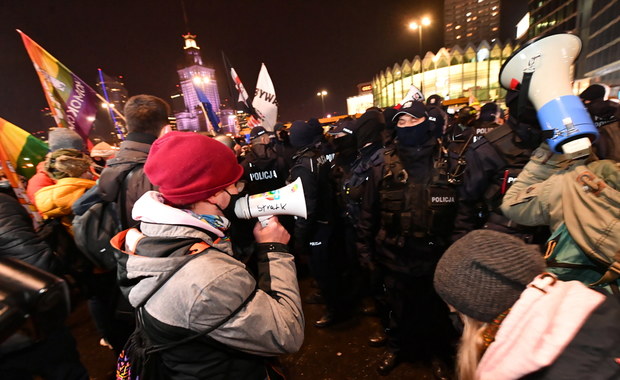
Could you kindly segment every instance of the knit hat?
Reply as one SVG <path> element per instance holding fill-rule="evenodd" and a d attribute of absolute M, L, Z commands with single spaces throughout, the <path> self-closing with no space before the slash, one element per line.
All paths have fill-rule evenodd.
<path fill-rule="evenodd" d="M 396 122 L 398 121 L 399 117 L 405 114 L 409 115 L 417 119 L 427 116 L 426 108 L 423 102 L 417 101 L 412 101 L 404 104 L 403 108 L 402 108 L 393 116 L 392 120 Z"/>
<path fill-rule="evenodd" d="M 367 143 L 382 142 L 382 132 L 385 128 L 385 121 L 383 113 L 375 110 L 366 111 L 356 122 L 354 129 L 354 135 L 356 136 L 358 148 L 363 148 Z"/>
<path fill-rule="evenodd" d="M 197 133 L 173 131 L 166 134 L 154 142 L 148 155 L 144 168 L 146 174 L 151 183 L 157 186 L 166 200 L 177 205 L 185 205 L 204 200 L 238 181 L 243 173 L 243 169 L 237 162 L 236 156 L 231 149 L 215 139 Z"/>
<path fill-rule="evenodd" d="M 516 302 L 525 288 L 534 278 L 545 270 L 544 260 L 540 252 L 533 246 L 527 245 L 519 238 L 492 230 L 474 230 L 457 241 L 447 249 L 438 263 L 434 277 L 434 287 L 442 299 L 462 313 L 483 322 L 490 322 Z"/>
<path fill-rule="evenodd" d="M 105 142 L 101 142 L 95 145 L 94 145 L 92 149 L 91 148 L 90 156 L 93 157 L 97 157 L 110 158 L 112 157 L 117 153 L 118 149 L 116 149 Z"/>
<path fill-rule="evenodd" d="M 502 117 L 502 111 L 500 107 L 496 103 L 490 102 L 485 104 L 481 107 L 480 112 L 479 119 L 482 121 L 495 121 L 497 117 Z"/>
<path fill-rule="evenodd" d="M 67 128 L 56 128 L 49 131 L 48 139 L 48 143 L 50 151 L 55 151 L 61 149 L 74 149 L 80 151 L 84 151 L 84 144 L 83 140 L 74 130 Z"/>
<path fill-rule="evenodd" d="M 310 126 L 314 127 L 318 127 L 322 128 L 322 125 L 320 121 L 316 118 L 312 118 L 307 121 L 307 122 Z"/>
<path fill-rule="evenodd" d="M 443 101 L 443 99 L 440 95 L 436 94 L 433 94 L 427 98 L 426 105 L 431 106 L 441 106 Z"/>
<path fill-rule="evenodd" d="M 590 101 L 599 100 L 597 99 L 604 100 L 608 96 L 609 92 L 609 86 L 601 83 L 596 83 L 589 86 L 579 95 L 582 100 Z"/>
<path fill-rule="evenodd" d="M 302 120 L 297 120 L 292 123 L 290 130 L 290 137 L 289 137 L 291 145 L 296 148 L 302 148 L 311 145 L 315 143 L 319 140 L 323 133 L 323 129 L 319 126 L 315 125 L 313 126 L 309 124 Z"/>

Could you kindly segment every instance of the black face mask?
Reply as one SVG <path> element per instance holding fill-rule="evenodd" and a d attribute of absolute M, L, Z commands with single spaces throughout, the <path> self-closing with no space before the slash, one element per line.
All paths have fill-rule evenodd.
<path fill-rule="evenodd" d="M 219 205 L 215 204 L 215 205 L 231 223 L 231 225 L 234 225 L 234 221 L 237 221 L 241 218 L 238 218 L 234 211 L 236 202 L 245 195 L 239 194 L 230 194 L 227 190 L 223 190 L 229 195 L 230 199 L 229 204 L 223 210 Z"/>
<path fill-rule="evenodd" d="M 429 138 L 430 121 L 426 120 L 420 124 L 410 127 L 396 127 L 396 134 L 398 141 L 401 145 L 411 147 L 420 146 L 424 144 Z"/>
<path fill-rule="evenodd" d="M 337 152 L 341 152 L 349 150 L 356 150 L 356 141 L 354 135 L 347 135 L 340 137 L 334 138 L 331 143 L 333 148 Z"/>

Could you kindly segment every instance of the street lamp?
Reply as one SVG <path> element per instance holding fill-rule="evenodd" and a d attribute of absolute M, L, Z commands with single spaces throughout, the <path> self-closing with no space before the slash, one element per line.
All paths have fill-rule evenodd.
<path fill-rule="evenodd" d="M 422 49 L 422 31 L 423 27 L 428 26 L 432 23 L 431 22 L 430 18 L 425 16 L 422 19 L 413 21 L 409 23 L 409 29 L 414 30 L 418 30 L 419 38 L 419 44 L 420 56 L 422 57 L 423 52 Z"/>
<path fill-rule="evenodd" d="M 327 91 L 323 90 L 319 92 L 317 92 L 317 96 L 319 96 L 321 97 L 322 109 L 322 115 L 324 116 L 326 112 L 325 110 L 325 106 L 324 97 L 328 94 Z"/>

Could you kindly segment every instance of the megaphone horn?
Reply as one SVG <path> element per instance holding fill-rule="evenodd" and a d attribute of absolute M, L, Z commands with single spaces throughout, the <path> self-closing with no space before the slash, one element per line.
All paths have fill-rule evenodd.
<path fill-rule="evenodd" d="M 236 201 L 234 210 L 237 217 L 244 219 L 259 218 L 264 227 L 268 218 L 274 215 L 292 215 L 304 218 L 308 217 L 304 193 L 303 184 L 300 177 L 295 180 L 295 181 L 281 188 L 263 193 L 248 195 Z"/>
<path fill-rule="evenodd" d="M 571 153 L 586 150 L 597 137 L 598 132 L 579 97 L 573 95 L 570 83 L 570 67 L 581 51 L 581 40 L 576 35 L 568 34 L 555 34 L 528 42 L 514 53 L 502 66 L 500 72 L 500 84 L 506 89 L 513 89 L 522 82 L 525 73 L 531 74 L 531 79 L 527 95 L 536 109 L 540 124 L 543 130 L 553 130 L 553 137 L 547 140 L 551 149 L 559 153 Z"/>

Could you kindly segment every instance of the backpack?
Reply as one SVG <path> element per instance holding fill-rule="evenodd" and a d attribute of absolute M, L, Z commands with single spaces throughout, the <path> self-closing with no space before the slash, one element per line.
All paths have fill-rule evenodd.
<path fill-rule="evenodd" d="M 190 251 L 198 249 L 176 267 L 157 283 L 149 293 L 136 307 L 136 327 L 126 343 L 117 360 L 116 380 L 137 380 L 146 379 L 153 380 L 166 379 L 164 366 L 158 354 L 163 351 L 177 347 L 208 334 L 221 326 L 228 321 L 246 306 L 253 298 L 256 292 L 256 288 L 241 304 L 238 308 L 214 325 L 206 330 L 186 337 L 180 340 L 169 343 L 155 345 L 151 343 L 145 330 L 144 319 L 144 305 L 175 273 L 191 260 L 207 252 L 208 247 L 217 250 L 203 242 L 199 242 L 190 247 Z"/>
<path fill-rule="evenodd" d="M 617 297 L 620 297 L 619 285 L 620 281 L 612 278 L 606 279 L 603 277 L 611 263 L 603 263 L 590 258 L 579 246 L 571 236 L 565 224 L 562 225 L 556 229 L 547 242 L 547 246 L 544 258 L 546 260 L 548 271 L 556 275 L 560 280 L 567 281 L 575 280 L 581 282 L 590 287 L 602 287 L 606 289 Z"/>
<path fill-rule="evenodd" d="M 58 259 L 59 267 L 55 271 L 65 279 L 71 288 L 77 288 L 84 292 L 88 292 L 88 280 L 92 271 L 92 265 L 91 261 L 85 258 L 81 251 L 77 246 L 74 239 L 71 234 L 63 224 L 61 218 L 51 218 L 45 220 L 36 230 L 37 236 L 48 244 Z"/>
<path fill-rule="evenodd" d="M 138 167 L 143 165 L 136 165 L 126 172 L 116 202 L 105 201 L 101 197 L 98 185 L 96 185 L 88 191 L 77 201 L 78 207 L 74 207 L 75 215 L 72 224 L 75 242 L 80 251 L 97 267 L 110 271 L 116 267 L 116 260 L 113 253 L 114 252 L 109 240 L 115 235 L 128 227 L 128 222 L 124 220 L 126 213 L 125 207 L 126 203 L 125 199 L 127 191 L 127 185 Z"/>

